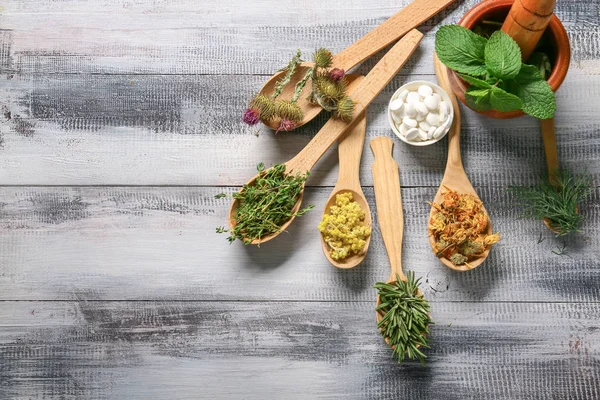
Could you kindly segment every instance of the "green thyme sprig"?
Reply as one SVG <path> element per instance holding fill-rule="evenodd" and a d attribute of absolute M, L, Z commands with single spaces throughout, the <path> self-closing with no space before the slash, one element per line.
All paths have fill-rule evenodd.
<path fill-rule="evenodd" d="M 591 177 L 586 173 L 579 175 L 563 170 L 552 175 L 552 179 L 548 176 L 544 177 L 542 182 L 533 187 L 509 187 L 510 191 L 515 194 L 518 202 L 524 208 L 522 217 L 547 220 L 552 230 L 560 236 L 579 230 L 579 226 L 584 217 L 580 212 L 579 205 L 591 195 L 593 188 Z"/>
<path fill-rule="evenodd" d="M 427 335 L 429 335 L 429 325 L 433 324 L 430 317 L 430 307 L 427 301 L 418 291 L 420 278 L 416 279 L 413 272 L 409 271 L 406 275 L 406 282 L 396 275 L 397 281 L 392 283 L 379 282 L 374 285 L 380 297 L 380 305 L 375 309 L 383 316 L 378 325 L 380 332 L 389 342 L 393 349 L 393 354 L 401 363 L 407 357 L 425 364 L 426 355 L 420 349 L 429 348 Z"/>
<path fill-rule="evenodd" d="M 244 185 L 241 191 L 233 194 L 233 198 L 240 201 L 237 210 L 234 216 L 235 226 L 232 231 L 221 227 L 217 228 L 217 233 L 229 232 L 230 236 L 226 239 L 231 243 L 237 239 L 249 244 L 254 240 L 280 231 L 282 225 L 293 216 L 300 216 L 312 209 L 314 205 L 309 206 L 294 213 L 292 211 L 303 189 L 304 184 L 310 173 L 291 175 L 285 174 L 285 164 L 277 164 L 265 171 L 264 163 L 260 163 L 257 167 L 259 174 L 253 185 Z"/>

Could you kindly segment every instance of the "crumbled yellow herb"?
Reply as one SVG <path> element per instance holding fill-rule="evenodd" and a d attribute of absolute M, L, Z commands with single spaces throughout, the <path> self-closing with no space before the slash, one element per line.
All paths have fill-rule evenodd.
<path fill-rule="evenodd" d="M 475 259 L 483 253 L 493 244 L 500 240 L 500 233 L 489 235 L 485 233 L 489 224 L 489 218 L 483 207 L 483 203 L 474 196 L 470 194 L 459 193 L 446 187 L 447 191 L 443 193 L 443 200 L 441 204 L 430 203 L 435 210 L 429 222 L 429 231 L 435 240 L 435 246 L 438 256 L 442 255 L 456 265 L 463 265 Z"/>
<path fill-rule="evenodd" d="M 330 255 L 333 260 L 341 260 L 351 255 L 361 254 L 366 244 L 367 239 L 371 233 L 371 228 L 365 224 L 365 212 L 358 203 L 353 200 L 353 195 L 350 191 L 336 195 L 336 204 L 330 207 L 329 214 L 324 214 L 323 218 L 318 227 L 325 241 L 330 247 Z"/>

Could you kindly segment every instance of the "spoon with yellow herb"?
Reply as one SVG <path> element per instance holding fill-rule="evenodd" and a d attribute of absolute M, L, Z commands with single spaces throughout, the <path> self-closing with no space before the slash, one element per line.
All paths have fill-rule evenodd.
<path fill-rule="evenodd" d="M 429 221 L 429 239 L 433 250 L 443 264 L 454 270 L 465 271 L 475 268 L 483 263 L 489 254 L 492 244 L 499 240 L 499 234 L 492 234 L 491 222 L 483 204 L 471 183 L 463 167 L 460 150 L 460 140 L 461 118 L 458 103 L 450 85 L 447 69 L 434 53 L 434 64 L 438 83 L 448 94 L 451 99 L 454 110 L 454 118 L 448 134 L 448 155 L 445 173 L 439 188 L 433 201 Z"/>
<path fill-rule="evenodd" d="M 371 140 L 370 145 L 375 157 L 372 169 L 375 196 L 379 226 L 390 262 L 391 274 L 387 282 L 378 282 L 374 286 L 378 291 L 376 312 L 378 327 L 388 344 L 392 347 L 394 356 L 401 362 L 407 357 L 411 359 L 417 359 L 424 363 L 426 356 L 421 350 L 428 347 L 429 324 L 432 324 L 429 313 L 431 308 L 418 287 L 420 279 L 416 279 L 412 270 L 405 276 L 402 270 L 403 214 L 398 163 L 392 158 L 393 142 L 391 138 L 379 137 Z"/>
<path fill-rule="evenodd" d="M 366 108 L 397 73 L 414 52 L 423 36 L 419 31 L 413 30 L 396 43 L 358 84 L 351 95 L 354 106 L 352 117 L 346 122 L 333 116 L 304 148 L 291 160 L 281 165 L 281 173 L 271 179 L 262 179 L 270 175 L 270 170 L 264 170 L 245 184 L 241 191 L 236 193 L 229 212 L 229 230 L 232 240 L 239 239 L 245 243 L 258 245 L 274 238 L 287 228 L 298 214 L 306 210 L 300 210 L 305 182 L 305 178 L 315 164 L 332 144 L 346 132 L 354 127 L 364 115 Z M 264 196 L 254 196 L 255 192 L 252 188 L 259 181 L 264 184 L 262 187 L 265 194 L 272 197 L 272 201 L 264 204 Z M 272 215 L 273 210 L 277 211 L 275 219 L 265 218 L 266 215 Z M 293 182 L 287 182 L 297 178 L 301 179 Z M 253 194 L 252 200 L 247 196 Z"/>
<path fill-rule="evenodd" d="M 321 232 L 322 249 L 326 257 L 333 266 L 344 269 L 352 268 L 358 265 L 365 257 L 370 242 L 371 226 L 371 214 L 369 206 L 361 187 L 359 174 L 360 170 L 360 164 L 366 131 L 366 116 L 363 115 L 354 128 L 350 130 L 338 141 L 339 169 L 338 180 L 325 206 L 321 223 L 318 228 Z"/>
<path fill-rule="evenodd" d="M 309 122 L 324 109 L 344 118 L 349 105 L 345 91 L 343 78 L 345 73 L 363 61 L 398 39 L 445 8 L 456 0 L 413 0 L 413 1 L 346 49 L 335 55 L 326 49 L 318 49 L 313 57 L 313 62 L 302 62 L 300 51 L 294 56 L 287 67 L 272 76 L 264 85 L 258 94 L 252 98 L 243 119 L 247 124 L 254 124 L 260 121 L 276 131 L 290 131 Z"/>

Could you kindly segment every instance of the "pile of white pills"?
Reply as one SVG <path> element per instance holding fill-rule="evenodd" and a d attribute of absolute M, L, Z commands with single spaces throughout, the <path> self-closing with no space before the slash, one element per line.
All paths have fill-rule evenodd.
<path fill-rule="evenodd" d="M 439 93 L 436 92 L 438 89 L 426 84 L 420 84 L 416 91 L 406 89 L 401 91 L 397 96 L 390 101 L 389 108 L 394 125 L 407 141 L 416 142 L 421 142 L 440 138 L 448 131 L 452 121 L 451 116 L 451 105 L 448 101 L 444 101 Z"/>

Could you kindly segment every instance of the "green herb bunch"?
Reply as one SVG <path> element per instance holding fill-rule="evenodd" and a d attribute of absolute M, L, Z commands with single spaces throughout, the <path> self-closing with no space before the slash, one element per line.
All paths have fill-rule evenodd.
<path fill-rule="evenodd" d="M 380 305 L 375 309 L 383 316 L 378 325 L 381 334 L 388 339 L 389 344 L 393 349 L 393 355 L 401 362 L 406 358 L 418 360 L 424 365 L 426 356 L 420 349 L 429 348 L 428 343 L 429 325 L 433 323 L 430 318 L 430 307 L 427 301 L 418 291 L 420 278 L 416 279 L 413 272 L 409 271 L 406 275 L 406 282 L 396 275 L 397 281 L 392 283 L 379 282 L 374 285 L 380 297 Z"/>
<path fill-rule="evenodd" d="M 552 118 L 556 109 L 555 94 L 540 72 L 541 68 L 521 62 L 521 51 L 517 43 L 505 32 L 497 30 L 487 39 L 460 25 L 447 25 L 441 27 L 436 34 L 435 49 L 439 59 L 444 65 L 457 72 L 460 77 L 470 85 L 465 94 L 467 105 L 477 111 L 484 111 L 492 109 L 504 112 L 519 110 L 539 119 Z M 547 64 L 543 62 L 544 69 Z"/>
<path fill-rule="evenodd" d="M 282 225 L 293 216 L 300 216 L 315 207 L 311 205 L 294 213 L 292 211 L 303 189 L 304 184 L 310 173 L 291 175 L 285 174 L 285 164 L 277 164 L 265 171 L 264 163 L 260 163 L 257 167 L 259 174 L 253 185 L 244 185 L 241 191 L 234 194 L 233 198 L 240 201 L 234 217 L 236 227 L 231 231 L 221 227 L 217 228 L 217 233 L 229 232 L 230 236 L 226 239 L 232 242 L 238 239 L 249 245 L 254 240 L 280 231 Z"/>
<path fill-rule="evenodd" d="M 553 231 L 560 236 L 579 230 L 579 226 L 584 217 L 580 212 L 579 205 L 591 195 L 593 188 L 592 180 L 588 174 L 575 175 L 567 171 L 559 171 L 551 176 L 545 177 L 541 183 L 533 187 L 512 187 L 508 189 L 515 194 L 520 205 L 524 207 L 523 217 L 546 220 Z"/>
<path fill-rule="evenodd" d="M 292 99 L 279 99 L 285 87 L 289 84 L 298 67 L 302 62 L 300 49 L 290 61 L 286 67 L 281 70 L 286 72 L 283 78 L 277 81 L 273 92 L 270 97 L 259 93 L 251 99 L 242 119 L 247 125 L 254 125 L 260 121 L 265 122 L 278 118 L 280 122 L 276 132 L 293 130 L 304 118 L 303 110 L 296 104 L 302 91 L 309 81 L 311 82 L 311 92 L 308 99 L 313 103 L 319 105 L 327 111 L 334 112 L 336 117 L 346 120 L 351 119 L 354 109 L 354 103 L 346 93 L 347 87 L 344 70 L 337 68 L 330 69 L 333 58 L 329 50 L 321 48 L 314 53 L 313 60 L 315 65 L 307 70 L 302 79 L 296 83 Z"/>

